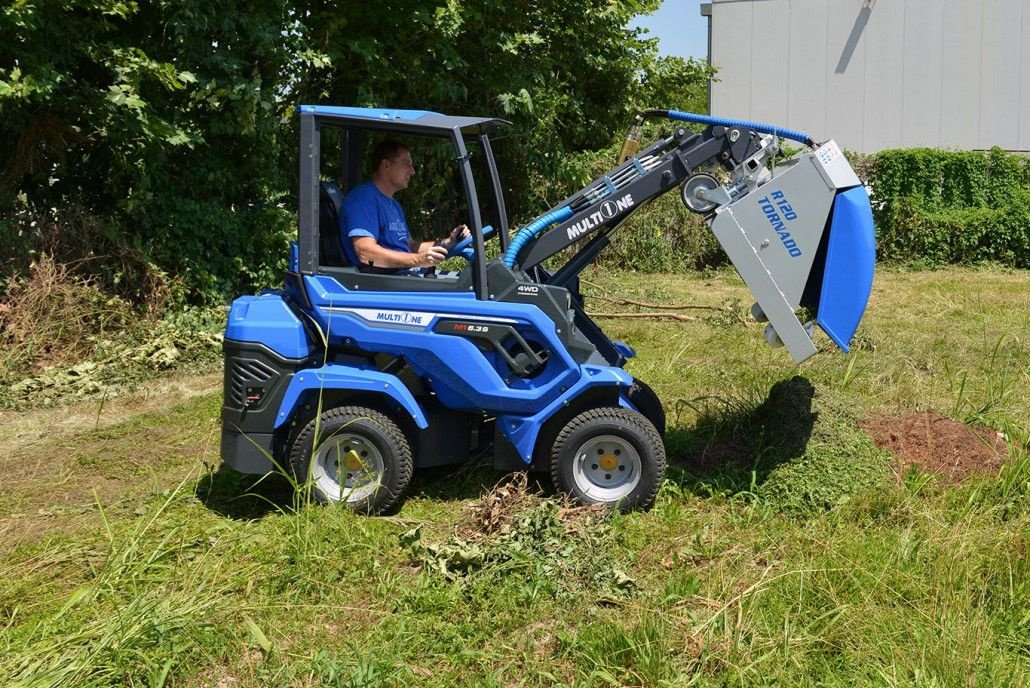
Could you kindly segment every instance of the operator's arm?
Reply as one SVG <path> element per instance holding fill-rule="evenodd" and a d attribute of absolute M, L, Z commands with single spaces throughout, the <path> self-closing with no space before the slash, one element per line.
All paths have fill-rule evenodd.
<path fill-rule="evenodd" d="M 360 265 L 373 265 L 380 268 L 394 268 L 401 269 L 436 266 L 446 258 L 447 249 L 432 242 L 422 242 L 418 247 L 417 251 L 409 252 L 399 251 L 383 247 L 372 236 L 358 236 L 352 238 L 352 244 Z"/>

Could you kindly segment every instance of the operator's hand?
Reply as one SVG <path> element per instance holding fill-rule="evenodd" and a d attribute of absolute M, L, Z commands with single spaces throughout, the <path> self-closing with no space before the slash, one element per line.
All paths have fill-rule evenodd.
<path fill-rule="evenodd" d="M 448 251 L 460 241 L 470 236 L 470 232 L 466 224 L 462 224 L 455 227 L 447 238 L 440 242 L 441 246 L 448 250 Z"/>
<path fill-rule="evenodd" d="M 433 267 L 444 261 L 447 257 L 447 249 L 440 245 L 430 245 L 423 250 L 416 254 L 417 260 L 415 267 Z"/>

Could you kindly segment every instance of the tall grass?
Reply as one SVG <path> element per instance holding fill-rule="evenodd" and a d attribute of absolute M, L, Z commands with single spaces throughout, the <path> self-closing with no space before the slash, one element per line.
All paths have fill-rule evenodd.
<path fill-rule="evenodd" d="M 72 445 L 113 480 L 134 443 L 152 442 L 163 423 L 182 435 L 162 442 L 176 471 L 153 475 L 154 488 L 138 487 L 139 473 L 124 475 L 125 499 L 100 499 L 87 526 L 54 510 L 35 538 L 7 552 L 0 568 L 0 686 L 476 686 L 1026 685 L 1030 658 L 1030 460 L 1025 449 L 1027 400 L 1025 274 L 950 272 L 881 275 L 856 357 L 848 359 L 825 352 L 797 372 L 733 314 L 744 309 L 740 282 L 727 275 L 645 281 L 631 275 L 609 275 L 608 292 L 643 301 L 655 299 L 729 307 L 681 324 L 605 321 L 610 334 L 631 341 L 640 353 L 631 370 L 655 386 L 669 413 L 670 476 L 650 514 L 607 515 L 571 512 L 546 490 L 500 504 L 484 492 L 501 477 L 483 464 L 417 473 L 407 501 L 397 516 L 368 519 L 341 508 L 295 503 L 293 486 L 276 474 L 257 483 L 225 471 L 204 470 L 194 448 L 217 422 L 217 393 L 168 414 L 128 421 L 105 432 L 53 437 L 32 451 L 58 457 Z M 877 455 L 854 425 L 866 413 L 929 409 L 990 424 L 1008 434 L 1011 457 L 999 476 L 981 476 L 951 488 L 913 470 L 898 477 L 873 472 Z M 0 526 L 26 516 L 37 493 L 25 491 L 16 513 L 0 508 Z M 806 457 L 830 463 L 809 471 Z M 810 442 L 795 441 L 810 423 Z"/>

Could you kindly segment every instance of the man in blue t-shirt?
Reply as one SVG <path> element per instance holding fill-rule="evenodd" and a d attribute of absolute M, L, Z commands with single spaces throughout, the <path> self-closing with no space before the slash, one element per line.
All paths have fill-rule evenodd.
<path fill-rule="evenodd" d="M 411 239 L 402 205 L 393 198 L 395 192 L 406 189 L 415 170 L 410 150 L 404 145 L 392 140 L 384 140 L 375 147 L 372 154 L 373 171 L 371 180 L 357 186 L 345 198 L 340 219 L 341 242 L 344 251 L 352 264 L 390 270 L 400 270 L 436 266 L 445 259 L 449 248 L 470 234 L 466 225 L 458 225 L 444 240 L 419 242 Z"/>

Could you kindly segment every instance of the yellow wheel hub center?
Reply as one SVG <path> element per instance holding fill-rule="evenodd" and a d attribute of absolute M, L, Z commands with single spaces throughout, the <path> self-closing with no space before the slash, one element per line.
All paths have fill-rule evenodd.
<path fill-rule="evenodd" d="M 617 466 L 618 462 L 614 454 L 606 453 L 599 459 L 599 466 L 606 471 L 614 470 Z"/>
<path fill-rule="evenodd" d="M 343 464 L 347 470 L 353 471 L 363 469 L 364 465 L 358 454 L 353 450 L 349 450 L 345 455 Z"/>

